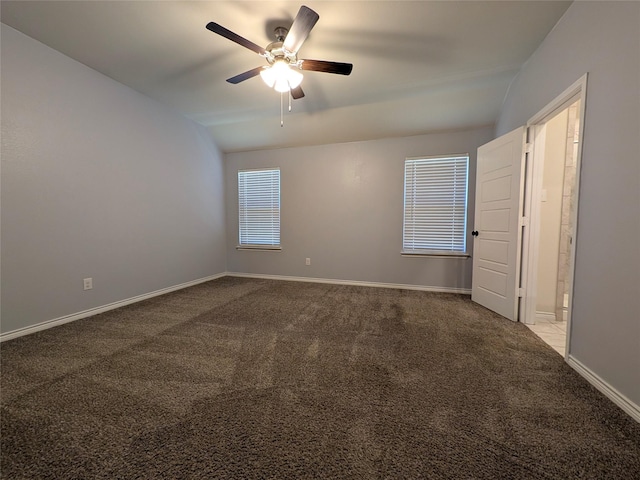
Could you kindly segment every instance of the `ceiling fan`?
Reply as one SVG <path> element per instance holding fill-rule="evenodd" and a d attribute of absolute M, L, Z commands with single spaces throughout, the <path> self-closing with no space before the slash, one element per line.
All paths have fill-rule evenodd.
<path fill-rule="evenodd" d="M 319 60 L 297 59 L 297 53 L 320 17 L 314 10 L 302 5 L 289 30 L 284 27 L 277 27 L 274 32 L 276 40 L 264 48 L 244 38 L 214 22 L 209 22 L 205 28 L 253 51 L 267 60 L 268 65 L 260 66 L 227 79 L 229 83 L 236 84 L 259 75 L 267 85 L 282 93 L 290 92 L 294 99 L 304 98 L 304 93 L 300 85 L 303 76 L 300 70 L 314 71 L 344 75 L 349 75 L 353 69 L 353 64 Z"/>

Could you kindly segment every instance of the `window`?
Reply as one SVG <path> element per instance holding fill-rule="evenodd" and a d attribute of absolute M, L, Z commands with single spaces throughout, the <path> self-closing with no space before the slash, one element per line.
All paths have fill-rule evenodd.
<path fill-rule="evenodd" d="M 468 173 L 468 154 L 458 156 L 434 157 L 407 159 L 405 165 L 403 253 L 414 254 L 466 254 L 467 185 Z"/>
<path fill-rule="evenodd" d="M 238 171 L 239 238 L 239 247 L 275 249 L 280 247 L 280 169 L 245 170 Z"/>

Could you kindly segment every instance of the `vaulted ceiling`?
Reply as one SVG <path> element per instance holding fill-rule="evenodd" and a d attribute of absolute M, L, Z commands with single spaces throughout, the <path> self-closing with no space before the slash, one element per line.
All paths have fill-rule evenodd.
<path fill-rule="evenodd" d="M 354 63 L 351 76 L 306 71 L 302 85 L 307 96 L 293 102 L 293 111 L 284 115 L 284 127 L 280 127 L 280 95 L 266 86 L 258 76 L 234 86 L 225 79 L 266 63 L 263 57 L 207 30 L 204 26 L 212 20 L 263 47 L 274 40 L 273 29 L 277 26 L 289 27 L 302 3 L 283 1 L 1 1 L 0 21 L 92 68 L 176 110 L 206 127 L 224 152 L 267 148 L 342 142 L 418 134 L 494 124 L 512 79 L 566 10 L 571 2 L 557 1 L 311 1 L 305 3 L 321 16 L 299 53 L 299 57 Z"/>

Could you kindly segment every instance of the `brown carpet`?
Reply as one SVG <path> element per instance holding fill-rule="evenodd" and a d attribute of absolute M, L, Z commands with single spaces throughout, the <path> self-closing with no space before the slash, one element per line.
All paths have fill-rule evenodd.
<path fill-rule="evenodd" d="M 297 479 L 309 478 L 362 479 L 394 478 L 465 479 L 640 479 L 640 426 L 563 363 L 562 358 L 524 326 L 507 321 L 459 295 L 227 277 L 1 344 L 2 427 L 0 476 L 7 479 Z"/>

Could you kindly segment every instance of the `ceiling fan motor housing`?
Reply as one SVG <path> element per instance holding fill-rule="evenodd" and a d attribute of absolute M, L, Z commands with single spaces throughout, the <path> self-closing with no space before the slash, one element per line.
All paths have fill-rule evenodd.
<path fill-rule="evenodd" d="M 278 27 L 274 29 L 274 33 L 276 40 L 268 45 L 265 49 L 267 53 L 266 58 L 268 62 L 272 65 L 279 60 L 283 60 L 291 66 L 297 66 L 297 58 L 296 54 L 285 50 L 283 44 L 288 33 L 288 29 L 284 27 Z"/>

